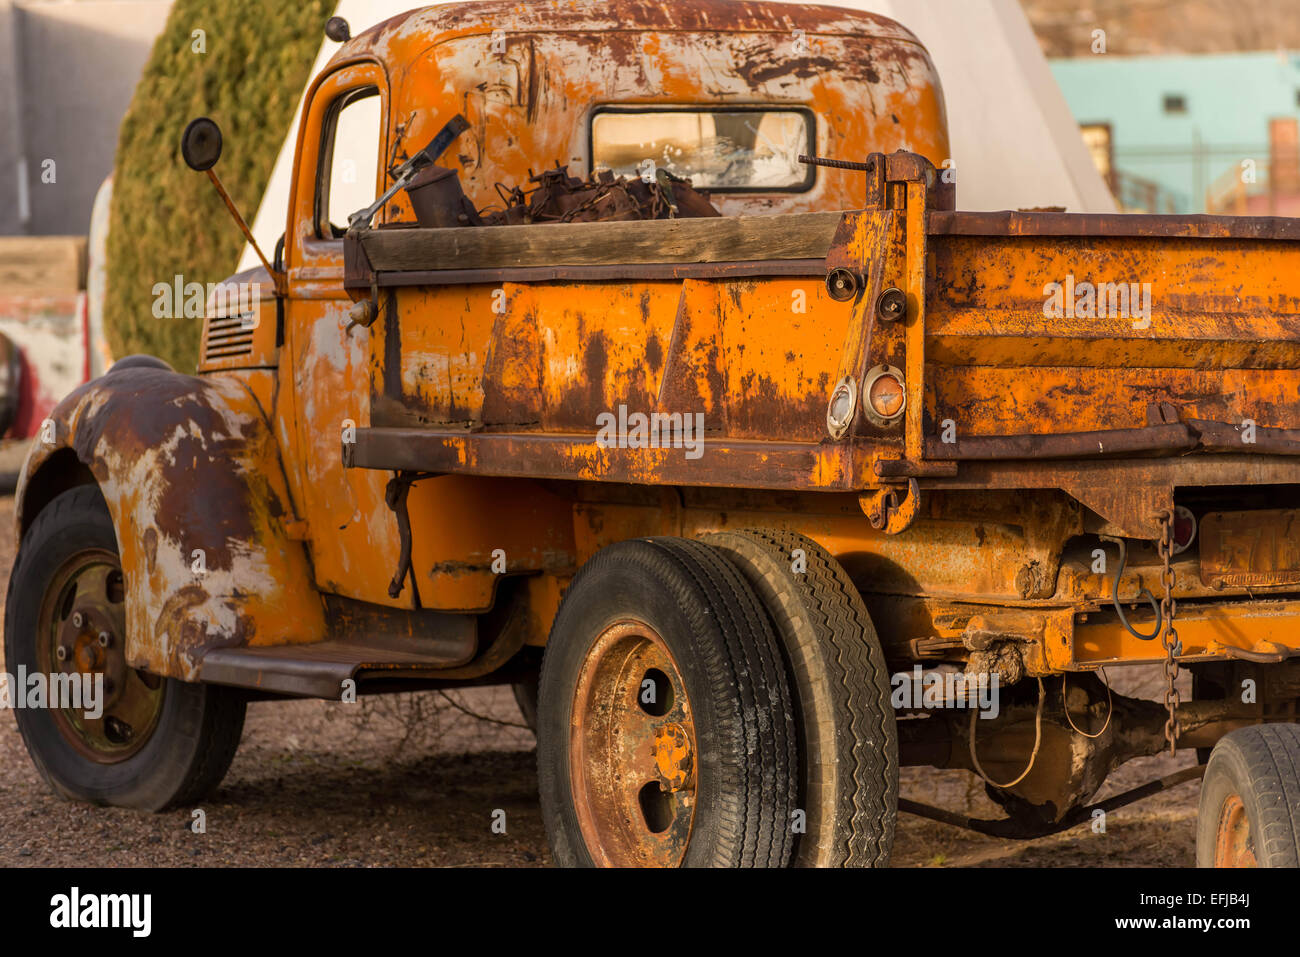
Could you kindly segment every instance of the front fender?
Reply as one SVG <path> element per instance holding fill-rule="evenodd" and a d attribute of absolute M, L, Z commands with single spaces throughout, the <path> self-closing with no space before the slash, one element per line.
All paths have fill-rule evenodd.
<path fill-rule="evenodd" d="M 19 530 L 32 521 L 24 507 L 51 497 L 32 495 L 43 481 L 55 481 L 56 455 L 69 448 L 93 476 L 104 496 L 116 529 L 126 585 L 127 658 L 131 666 L 186 680 L 196 680 L 201 659 L 210 648 L 320 641 L 327 635 L 322 600 L 313 583 L 305 547 L 285 534 L 293 515 L 279 451 L 265 414 L 250 388 L 235 375 L 198 378 L 179 374 L 162 365 L 129 361 L 76 390 L 56 406 L 33 445 L 18 482 L 16 510 Z"/>

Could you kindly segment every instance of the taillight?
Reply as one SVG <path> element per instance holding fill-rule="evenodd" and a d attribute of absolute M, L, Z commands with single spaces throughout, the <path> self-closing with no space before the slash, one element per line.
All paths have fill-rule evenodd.
<path fill-rule="evenodd" d="M 1195 516 L 1187 507 L 1179 505 L 1175 509 L 1175 514 L 1172 535 L 1172 554 L 1177 555 L 1186 550 L 1194 541 L 1197 531 L 1197 522 Z"/>
<path fill-rule="evenodd" d="M 906 403 L 906 394 L 902 373 L 894 367 L 883 365 L 875 368 L 867 376 L 863 387 L 864 397 L 864 410 L 871 421 L 880 426 L 890 425 L 903 414 Z"/>

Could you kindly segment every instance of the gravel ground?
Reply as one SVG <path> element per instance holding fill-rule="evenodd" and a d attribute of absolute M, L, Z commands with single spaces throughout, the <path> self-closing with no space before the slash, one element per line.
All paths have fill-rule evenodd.
<path fill-rule="evenodd" d="M 319 701 L 260 702 L 250 705 L 240 749 L 220 789 L 202 806 L 152 814 L 67 803 L 51 793 L 30 763 L 11 712 L 0 715 L 0 866 L 544 866 L 550 861 L 536 796 L 535 750 L 508 688 L 478 688 L 443 695 L 428 693 L 367 698 L 354 705 Z M 1191 866 L 1194 862 L 1194 828 L 1198 785 L 1191 783 L 1110 814 L 1105 835 L 1081 826 L 1058 836 L 1025 842 L 988 838 L 906 815 L 900 816 L 894 866 Z M 911 768 L 902 770 L 901 795 L 979 817 L 1001 817 L 974 777 L 964 772 Z M 1191 754 L 1135 760 L 1111 777 L 1102 797 L 1194 763 Z M 13 558 L 11 497 L 0 498 L 0 582 L 6 582 Z M 1155 696 L 1159 668 L 1122 675 L 1115 684 L 1126 693 Z M 192 830 L 195 810 L 203 811 L 205 833 Z M 504 816 L 504 834 L 492 825 Z"/>

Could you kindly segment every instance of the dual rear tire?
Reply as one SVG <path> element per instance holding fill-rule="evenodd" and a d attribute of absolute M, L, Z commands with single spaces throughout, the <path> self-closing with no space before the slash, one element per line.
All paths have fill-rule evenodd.
<path fill-rule="evenodd" d="M 897 803 L 897 746 L 883 657 L 858 592 L 832 557 L 802 535 L 765 532 L 726 532 L 700 542 L 666 538 L 625 541 L 600 551 L 578 572 L 556 617 L 543 662 L 537 710 L 539 781 L 543 815 L 556 863 L 568 866 L 695 866 L 882 865 L 888 862 Z"/>

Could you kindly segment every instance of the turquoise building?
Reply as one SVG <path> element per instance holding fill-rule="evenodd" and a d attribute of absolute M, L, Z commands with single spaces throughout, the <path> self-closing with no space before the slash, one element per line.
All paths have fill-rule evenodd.
<path fill-rule="evenodd" d="M 1157 186 L 1161 195 L 1153 212 L 1206 212 L 1208 192 L 1211 211 L 1291 214 L 1291 195 L 1300 191 L 1300 159 L 1297 155 L 1296 127 L 1300 114 L 1300 51 L 1131 57 L 1105 54 L 1051 61 L 1051 69 L 1104 174 L 1107 162 L 1115 172 L 1111 187 L 1127 208 L 1149 208 L 1149 203 L 1133 201 L 1132 189 L 1144 182 Z"/>

